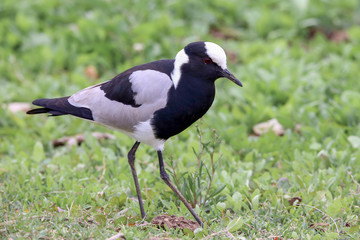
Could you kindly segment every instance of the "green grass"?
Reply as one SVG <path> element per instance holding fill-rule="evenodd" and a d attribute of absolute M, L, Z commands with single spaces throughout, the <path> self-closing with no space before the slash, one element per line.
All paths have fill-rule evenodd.
<path fill-rule="evenodd" d="M 152 237 L 221 239 L 233 237 L 280 239 L 360 239 L 360 80 L 360 4 L 354 0 L 314 1 L 237 0 L 181 1 L 63 1 L 53 0 L 19 1 L 1 0 L 0 7 L 0 153 L 0 239 L 104 239 L 121 231 L 127 239 L 140 239 Z M 114 133 L 100 126 L 67 116 L 55 118 L 43 116 L 27 116 L 22 112 L 12 113 L 2 105 L 14 102 L 28 102 L 41 97 L 58 97 L 71 94 L 87 86 L 106 80 L 134 65 L 163 58 L 172 58 L 185 44 L 198 40 L 214 41 L 223 47 L 230 57 L 229 68 L 244 84 L 244 88 L 239 88 L 229 81 L 222 79 L 217 81 L 217 95 L 213 106 L 201 121 L 167 142 L 164 158 L 173 179 L 207 225 L 193 233 L 170 229 L 159 229 L 151 225 L 141 226 L 136 194 L 126 156 L 134 141 L 119 133 Z M 157 215 L 167 213 L 192 219 L 192 216 L 160 178 L 155 149 L 140 144 L 136 164 L 149 221 Z M 252 126 L 275 117 L 287 129 L 283 137 L 268 133 L 259 137 L 252 137 Z M 52 139 L 85 133 L 84 144 L 74 147 L 53 147 Z M 95 131 L 110 132 L 116 136 L 116 140 L 97 140 L 90 134 Z M 335 43 L 330 37 L 339 30 L 346 30 L 348 40 Z M 83 71 L 89 66 L 95 66 L 100 79 L 90 79 Z M 303 202 L 291 205 L 288 200 L 299 196 Z M 134 49 L 135 43 L 142 43 L 143 50 Z"/>

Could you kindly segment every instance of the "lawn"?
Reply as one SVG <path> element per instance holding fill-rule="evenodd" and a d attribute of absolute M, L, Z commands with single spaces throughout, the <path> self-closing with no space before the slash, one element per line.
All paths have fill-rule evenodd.
<path fill-rule="evenodd" d="M 2 0 L 0 4 L 0 233 L 0 239 L 106 239 L 120 232 L 128 239 L 360 239 L 360 3 L 355 0 L 312 1 L 302 0 L 285 1 L 267 0 L 262 1 L 238 0 L 167 1 L 125 0 L 118 1 Z M 188 43 L 199 40 L 212 41 L 225 48 L 228 56 L 228 67 L 245 85 L 241 89 L 228 80 L 220 79 L 216 81 L 217 93 L 213 106 L 202 119 L 177 136 L 170 139 L 165 146 L 164 160 L 172 179 L 203 220 L 206 226 L 193 231 L 160 227 L 150 222 L 155 216 L 168 214 L 192 220 L 192 216 L 160 178 L 156 150 L 143 144 L 138 148 L 136 164 L 148 222 L 142 222 L 130 169 L 126 156 L 135 141 L 122 134 L 70 116 L 54 117 L 26 115 L 24 111 L 15 109 L 13 102 L 31 103 L 33 99 L 68 96 L 85 87 L 108 80 L 132 66 L 160 59 L 174 58 L 175 54 Z M 271 131 L 257 135 L 253 126 L 276 118 L 283 128 L 283 132 L 279 135 Z M 94 132 L 111 134 L 109 138 L 94 136 Z M 82 143 L 77 145 L 74 136 L 81 134 Z M 65 136 L 72 137 L 69 141 L 58 142 Z"/>

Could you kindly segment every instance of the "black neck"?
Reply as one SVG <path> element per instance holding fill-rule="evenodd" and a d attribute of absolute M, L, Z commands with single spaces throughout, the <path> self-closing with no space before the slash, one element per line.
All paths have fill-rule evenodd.
<path fill-rule="evenodd" d="M 172 87 L 169 92 L 169 99 L 166 107 L 154 113 L 154 119 L 153 123 L 155 130 L 156 138 L 166 139 L 179 133 L 180 133 L 205 114 L 212 104 L 215 96 L 215 88 L 214 81 L 195 79 L 189 76 L 182 76 L 176 88 Z"/>

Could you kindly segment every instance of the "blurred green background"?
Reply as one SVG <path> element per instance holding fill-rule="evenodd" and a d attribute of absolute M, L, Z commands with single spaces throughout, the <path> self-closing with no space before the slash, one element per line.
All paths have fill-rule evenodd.
<path fill-rule="evenodd" d="M 259 1 L 243 0 L 163 1 L 127 0 L 117 1 L 1 0 L 0 5 L 0 214 L 0 237 L 16 239 L 38 238 L 45 239 L 96 239 L 110 237 L 120 230 L 129 239 L 146 237 L 201 238 L 217 232 L 212 238 L 221 238 L 224 230 L 236 237 L 254 238 L 313 239 L 359 239 L 360 123 L 360 3 L 356 0 L 299 0 L 285 1 L 267 0 Z M 36 98 L 68 96 L 83 88 L 109 79 L 132 66 L 160 59 L 174 58 L 177 52 L 190 42 L 199 40 L 212 41 L 223 47 L 227 53 L 229 69 L 242 81 L 244 87 L 240 89 L 227 80 L 217 80 L 217 96 L 212 108 L 199 123 L 167 142 L 165 160 L 175 182 L 200 214 L 207 226 L 194 232 L 160 229 L 153 226 L 139 227 L 140 215 L 137 202 L 133 200 L 136 195 L 126 157 L 134 141 L 127 137 L 93 124 L 70 117 L 48 118 L 44 116 L 28 116 L 22 111 L 15 112 L 9 107 L 12 102 L 30 102 Z M 137 166 L 149 221 L 157 215 L 166 213 L 192 218 L 159 177 L 155 150 L 142 145 L 137 154 Z M 282 137 L 270 132 L 259 137 L 254 135 L 253 126 L 275 117 L 286 129 Z M 66 136 L 73 136 L 81 133 L 85 135 L 85 141 L 79 146 L 54 147 L 51 141 Z M 96 131 L 112 133 L 116 139 L 98 141 L 91 133 Z M 290 201 L 298 196 L 301 200 L 298 206 Z"/>

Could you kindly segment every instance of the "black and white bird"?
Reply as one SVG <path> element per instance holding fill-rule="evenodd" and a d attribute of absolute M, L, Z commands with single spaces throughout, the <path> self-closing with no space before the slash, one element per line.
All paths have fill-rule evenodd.
<path fill-rule="evenodd" d="M 205 114 L 212 104 L 215 96 L 215 80 L 222 77 L 228 78 L 236 84 L 242 86 L 241 82 L 227 69 L 227 61 L 225 52 L 220 46 L 211 42 L 193 42 L 177 53 L 175 59 L 163 60 L 156 61 L 133 67 L 121 73 L 110 80 L 84 89 L 70 96 L 50 99 L 36 99 L 32 104 L 43 107 L 28 111 L 27 114 L 39 114 L 46 113 L 52 116 L 71 115 L 98 123 L 112 129 L 120 131 L 137 140 L 127 155 L 135 183 L 142 218 L 146 218 L 137 175 L 134 164 L 136 151 L 140 143 L 144 143 L 153 147 L 157 150 L 161 179 L 173 190 L 188 209 L 199 224 L 203 226 L 202 222 L 190 205 L 171 181 L 164 167 L 162 152 L 167 139 L 180 133 Z"/>

